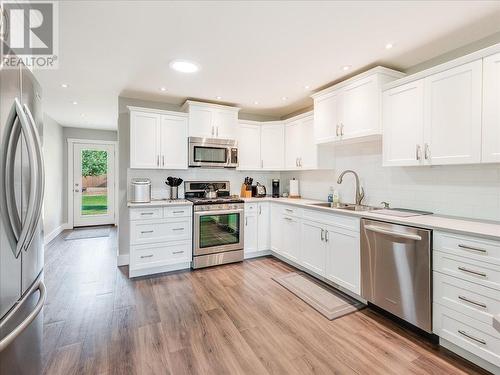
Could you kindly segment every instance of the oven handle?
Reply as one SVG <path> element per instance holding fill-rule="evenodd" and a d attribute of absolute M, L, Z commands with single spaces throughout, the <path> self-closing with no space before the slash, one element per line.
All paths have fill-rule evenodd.
<path fill-rule="evenodd" d="M 228 214 L 237 213 L 243 213 L 244 211 L 243 207 L 242 209 L 221 210 L 207 211 L 195 211 L 194 214 L 195 216 L 210 215 Z"/>

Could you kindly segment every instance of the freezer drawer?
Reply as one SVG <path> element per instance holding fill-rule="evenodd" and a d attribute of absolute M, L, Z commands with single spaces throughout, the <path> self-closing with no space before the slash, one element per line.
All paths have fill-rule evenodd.
<path fill-rule="evenodd" d="M 432 332 L 432 323 L 431 306 L 432 302 L 431 285 L 431 248 L 430 244 L 431 234 L 429 230 L 393 224 L 385 222 L 363 219 L 361 225 L 361 296 L 370 302 L 428 332 Z"/>

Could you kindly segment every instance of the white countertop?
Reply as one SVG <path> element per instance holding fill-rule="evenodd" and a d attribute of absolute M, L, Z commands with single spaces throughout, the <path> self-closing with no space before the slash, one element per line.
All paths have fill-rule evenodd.
<path fill-rule="evenodd" d="M 304 208 L 339 214 L 354 216 L 378 220 L 430 229 L 484 237 L 495 240 L 500 240 L 500 222 L 485 221 L 463 218 L 442 216 L 438 215 L 424 215 L 409 217 L 399 217 L 382 214 L 377 214 L 376 211 L 351 211 L 326 207 L 312 206 L 311 203 L 319 203 L 322 201 L 307 199 L 276 198 L 267 197 L 263 198 L 241 198 L 246 202 L 256 202 L 269 201 L 273 202 L 299 206 Z"/>
<path fill-rule="evenodd" d="M 179 206 L 192 205 L 192 202 L 189 201 L 185 199 L 178 199 L 174 200 L 164 199 L 160 199 L 158 200 L 151 200 L 151 202 L 147 203 L 138 203 L 128 202 L 127 205 L 130 208 L 151 207 L 166 206 Z"/>

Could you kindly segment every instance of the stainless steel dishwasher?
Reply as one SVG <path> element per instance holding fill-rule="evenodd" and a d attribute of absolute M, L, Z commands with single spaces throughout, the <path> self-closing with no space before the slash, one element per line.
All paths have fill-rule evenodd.
<path fill-rule="evenodd" d="M 430 333 L 432 332 L 431 258 L 431 231 L 429 230 L 367 219 L 362 219 L 361 224 L 361 294 L 363 298 L 377 306 Z"/>

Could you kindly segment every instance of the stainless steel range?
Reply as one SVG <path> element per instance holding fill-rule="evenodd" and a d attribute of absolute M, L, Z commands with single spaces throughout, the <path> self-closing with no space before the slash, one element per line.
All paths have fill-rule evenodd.
<path fill-rule="evenodd" d="M 229 181 L 187 181 L 185 185 L 185 198 L 193 202 L 193 254 L 192 269 L 201 268 L 210 266 L 242 261 L 244 254 L 243 248 L 244 240 L 244 201 L 238 197 L 231 197 Z"/>

